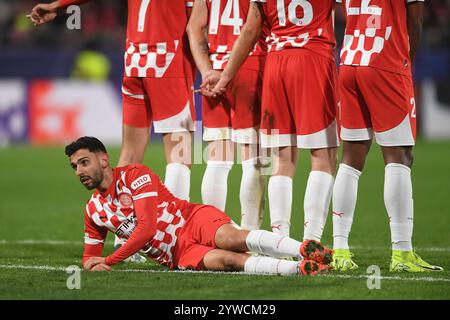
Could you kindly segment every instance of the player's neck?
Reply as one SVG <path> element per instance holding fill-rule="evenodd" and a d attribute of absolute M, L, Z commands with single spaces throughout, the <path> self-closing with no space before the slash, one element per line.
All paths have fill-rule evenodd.
<path fill-rule="evenodd" d="M 97 189 L 102 193 L 106 192 L 109 188 L 113 182 L 114 178 L 114 175 L 113 170 L 110 166 L 109 168 L 105 169 L 103 179 L 100 185 L 99 185 Z"/>

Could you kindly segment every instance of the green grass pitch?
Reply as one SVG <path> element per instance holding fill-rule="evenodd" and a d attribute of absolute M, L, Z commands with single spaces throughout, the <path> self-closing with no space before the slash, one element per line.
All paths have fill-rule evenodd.
<path fill-rule="evenodd" d="M 76 179 L 61 148 L 33 148 L 24 146 L 0 149 L 0 299 L 370 299 L 450 299 L 450 211 L 448 202 L 450 195 L 450 142 L 419 142 L 416 147 L 413 175 L 415 210 L 414 244 L 418 253 L 426 260 L 444 267 L 444 272 L 421 274 L 389 274 L 390 242 L 388 220 L 383 201 L 383 164 L 379 148 L 374 145 L 360 181 L 359 197 L 350 242 L 360 267 L 357 271 L 349 273 L 334 272 L 326 276 L 308 277 L 254 276 L 239 274 L 211 273 L 188 273 L 170 272 L 152 262 L 138 265 L 124 264 L 115 267 L 113 273 L 81 273 L 81 290 L 68 290 L 66 284 L 68 274 L 63 270 L 70 265 L 79 265 L 83 247 L 83 208 L 89 194 Z M 303 226 L 303 197 L 309 168 L 307 151 L 303 151 L 295 180 L 291 236 L 301 239 Z M 239 203 L 238 199 L 241 168 L 235 164 L 229 178 L 228 199 L 226 212 L 239 222 Z M 164 160 L 161 144 L 153 144 L 148 149 L 144 163 L 163 178 Z M 194 165 L 192 172 L 191 201 L 200 202 L 200 187 L 204 165 Z M 381 269 L 381 289 L 368 290 L 366 268 L 371 265 L 379 265 Z M 329 215 L 323 241 L 332 245 L 331 216 Z M 117 163 L 118 148 L 110 148 L 112 163 Z M 268 229 L 270 216 L 266 213 L 263 228 Z M 112 252 L 111 234 L 105 252 Z"/>

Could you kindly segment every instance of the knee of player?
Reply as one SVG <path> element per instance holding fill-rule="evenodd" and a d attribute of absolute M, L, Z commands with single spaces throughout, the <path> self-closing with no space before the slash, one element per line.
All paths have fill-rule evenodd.
<path fill-rule="evenodd" d="M 225 271 L 238 271 L 243 270 L 244 263 L 245 263 L 240 255 L 236 253 L 230 252 L 224 256 L 223 260 L 223 264 Z"/>
<path fill-rule="evenodd" d="M 239 237 L 235 236 L 234 234 L 230 234 L 225 237 L 225 249 L 228 250 L 237 250 L 240 246 L 241 245 Z"/>
<path fill-rule="evenodd" d="M 392 162 L 395 162 L 400 163 L 410 168 L 411 168 L 413 163 L 414 159 L 412 148 L 405 148 L 403 152 L 396 158 L 394 158 Z"/>
<path fill-rule="evenodd" d="M 413 148 L 409 149 L 405 152 L 405 165 L 411 168 L 413 164 L 414 160 L 414 157 L 412 149 Z"/>
<path fill-rule="evenodd" d="M 355 169 L 361 172 L 363 171 L 365 164 L 365 157 L 355 157 L 352 155 L 351 155 L 344 153 L 343 158 L 341 163 L 342 163 Z"/>

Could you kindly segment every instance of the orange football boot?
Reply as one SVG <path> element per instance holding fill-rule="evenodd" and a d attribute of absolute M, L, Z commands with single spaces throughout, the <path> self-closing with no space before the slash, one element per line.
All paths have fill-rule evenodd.
<path fill-rule="evenodd" d="M 313 240 L 304 240 L 300 248 L 300 254 L 307 260 L 313 260 L 321 264 L 330 264 L 333 260 L 332 256 L 334 251 L 326 247 L 317 241 Z"/>
<path fill-rule="evenodd" d="M 331 266 L 323 264 L 317 263 L 316 261 L 308 260 L 304 260 L 299 262 L 298 268 L 300 276 L 301 275 L 309 275 L 313 276 L 319 274 L 325 273 L 331 270 L 332 268 Z"/>

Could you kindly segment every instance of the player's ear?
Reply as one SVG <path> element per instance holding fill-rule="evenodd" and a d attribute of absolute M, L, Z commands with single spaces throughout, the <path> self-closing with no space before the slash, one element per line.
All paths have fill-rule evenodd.
<path fill-rule="evenodd" d="M 106 153 L 100 153 L 100 161 L 103 168 L 109 167 L 109 155 Z"/>

